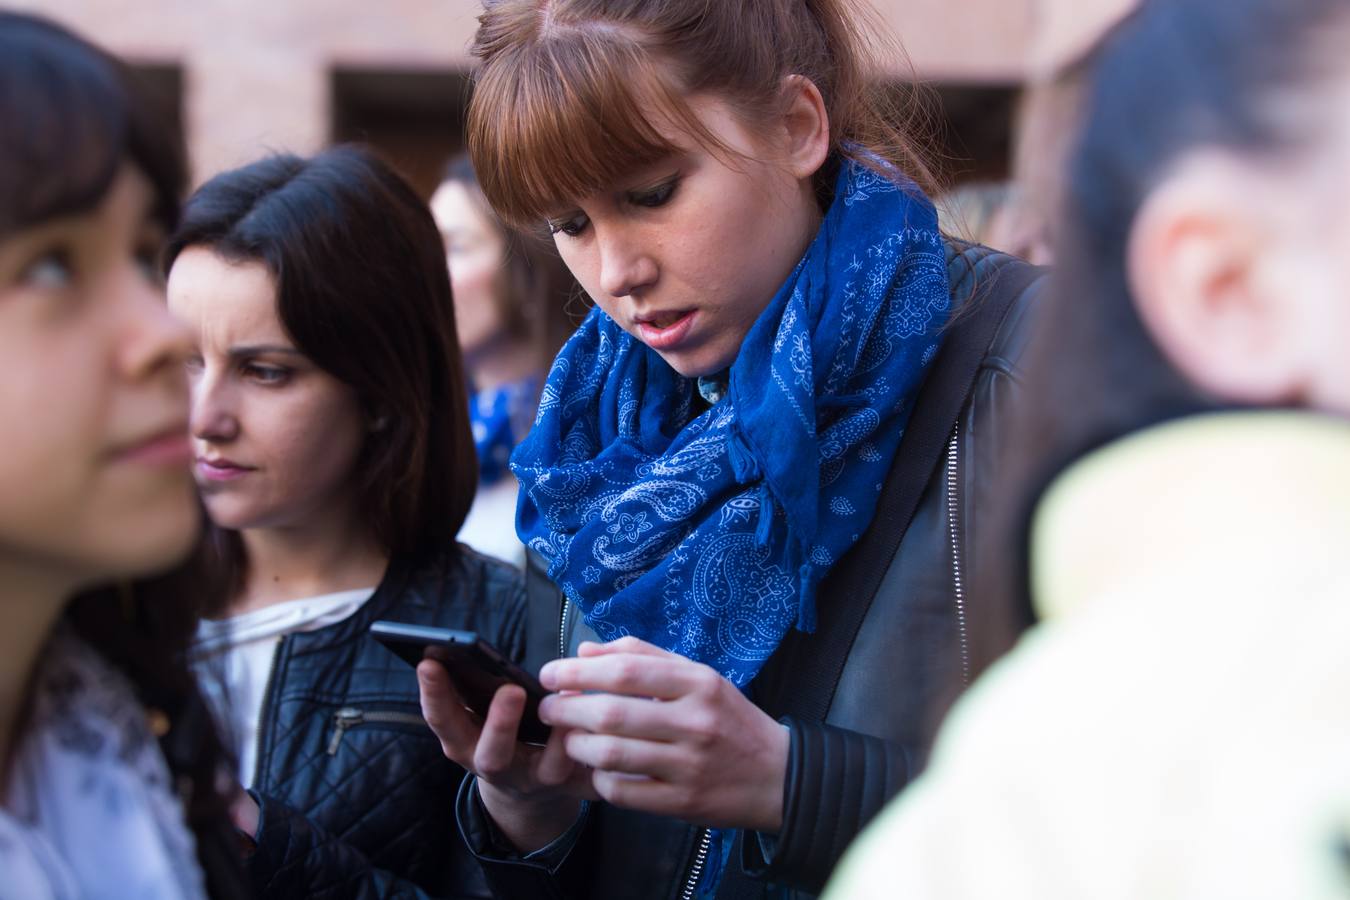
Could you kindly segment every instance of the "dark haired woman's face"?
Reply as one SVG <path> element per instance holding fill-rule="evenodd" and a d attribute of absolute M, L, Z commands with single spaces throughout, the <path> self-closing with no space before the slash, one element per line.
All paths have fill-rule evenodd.
<path fill-rule="evenodd" d="M 169 306 L 189 324 L 196 343 L 187 365 L 191 387 L 191 428 L 196 454 L 195 476 L 212 521 L 226 529 L 303 528 L 355 515 L 354 469 L 367 433 L 354 390 L 317 366 L 296 348 L 277 314 L 275 281 L 267 267 L 258 261 L 234 263 L 203 247 L 188 247 L 175 261 L 168 282 Z"/>
<path fill-rule="evenodd" d="M 6 371 L 0 382 L 0 417 L 6 424 L 4 452 L 0 456 L 0 554 L 9 567 L 39 566 L 78 583 L 139 575 L 170 565 L 190 549 L 200 523 L 189 470 L 187 391 L 181 365 L 189 349 L 188 332 L 168 312 L 156 262 L 164 235 L 151 217 L 152 193 L 146 178 L 127 166 L 117 176 L 104 200 L 91 212 L 41 224 L 0 239 L 0 356 Z"/>

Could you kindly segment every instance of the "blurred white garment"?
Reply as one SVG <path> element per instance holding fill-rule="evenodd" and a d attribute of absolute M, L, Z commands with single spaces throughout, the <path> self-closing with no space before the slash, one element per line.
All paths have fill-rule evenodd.
<path fill-rule="evenodd" d="M 515 478 L 508 474 L 492 484 L 480 484 L 473 504 L 456 539 L 480 552 L 506 561 L 523 570 L 525 562 L 525 548 L 518 538 L 515 527 L 515 518 L 519 485 Z"/>
<path fill-rule="evenodd" d="M 240 785 L 249 788 L 255 775 L 259 721 L 279 642 L 286 634 L 315 630 L 342 621 L 357 611 L 374 593 L 375 588 L 363 588 L 283 602 L 220 620 L 201 621 L 192 652 L 194 670 L 222 734 L 238 760 Z"/>
<path fill-rule="evenodd" d="M 193 839 L 155 737 L 129 682 L 72 633 L 60 628 L 45 648 L 34 683 L 32 707 L 16 746 L 0 812 L 0 900 L 189 900 L 206 897 Z"/>
<path fill-rule="evenodd" d="M 830 900 L 1000 898 L 1136 900 L 1346 899 L 1350 885 L 1350 423 L 1291 413 L 1243 413 L 1200 417 L 1154 428 L 1108 446 L 1073 465 L 1051 487 L 1037 511 L 1032 533 L 1032 594 L 1047 622 L 1036 627 L 957 704 L 940 734 L 930 769 L 897 799 L 850 850 L 826 896 Z"/>

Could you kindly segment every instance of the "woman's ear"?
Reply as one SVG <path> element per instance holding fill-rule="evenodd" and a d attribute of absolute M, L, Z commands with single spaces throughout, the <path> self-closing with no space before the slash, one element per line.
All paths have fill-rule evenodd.
<path fill-rule="evenodd" d="M 794 177 L 801 179 L 813 177 L 824 163 L 830 148 L 830 128 L 829 119 L 820 91 L 810 79 L 799 75 L 789 75 L 783 81 L 782 121 L 787 165 Z"/>
<path fill-rule="evenodd" d="M 1126 260 L 1128 281 L 1139 316 L 1156 344 L 1181 374 L 1204 391 L 1226 400 L 1254 404 L 1277 404 L 1298 399 L 1304 388 L 1305 372 L 1298 322 L 1301 306 L 1269 271 L 1279 250 L 1271 208 L 1256 201 L 1252 174 L 1229 160 L 1196 160 L 1169 176 L 1147 196 L 1131 227 Z"/>

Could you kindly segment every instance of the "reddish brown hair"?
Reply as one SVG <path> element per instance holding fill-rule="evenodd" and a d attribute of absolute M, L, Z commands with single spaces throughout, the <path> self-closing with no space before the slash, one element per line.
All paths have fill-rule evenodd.
<path fill-rule="evenodd" d="M 868 27 L 874 14 L 856 0 L 486 0 L 472 52 L 482 63 L 469 111 L 468 145 L 485 194 L 504 220 L 524 226 L 603 188 L 624 172 L 651 165 L 676 151 L 651 116 L 666 116 L 710 150 L 731 154 L 702 125 L 687 103 L 693 95 L 715 95 L 730 101 L 747 125 L 763 123 L 780 109 L 784 77 L 805 76 L 820 89 L 830 121 L 832 152 L 881 171 L 890 165 L 930 191 L 935 183 L 917 147 L 925 110 L 911 96 L 878 89 L 879 29 Z M 831 187 L 826 166 L 817 191 L 824 197 Z"/>

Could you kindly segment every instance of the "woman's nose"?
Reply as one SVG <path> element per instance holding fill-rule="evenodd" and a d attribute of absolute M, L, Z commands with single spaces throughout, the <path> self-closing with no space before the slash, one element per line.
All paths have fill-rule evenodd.
<path fill-rule="evenodd" d="M 199 440 L 214 443 L 225 443 L 234 439 L 239 434 L 239 424 L 230 388 L 211 367 L 199 364 L 190 371 L 191 406 L 190 425 L 192 436 Z"/>
<path fill-rule="evenodd" d="M 654 283 L 657 277 L 658 269 L 655 257 L 639 242 L 624 234 L 611 234 L 600 239 L 600 287 L 609 296 L 618 298 L 628 296 Z"/>

